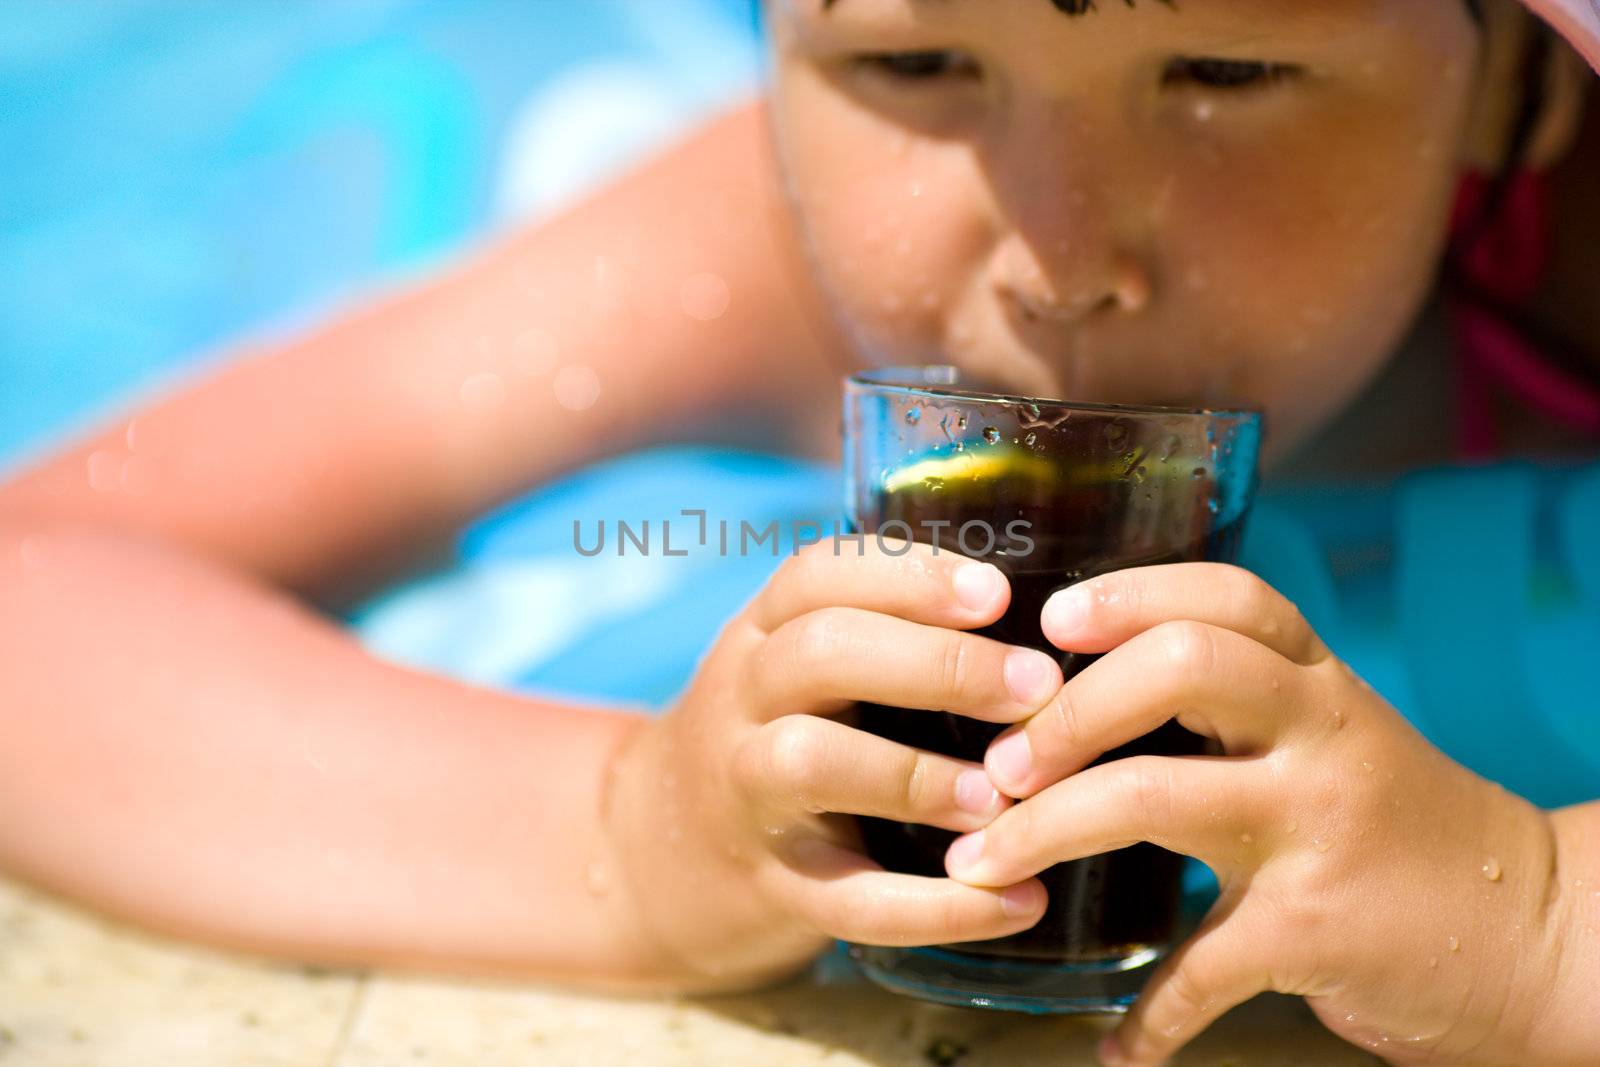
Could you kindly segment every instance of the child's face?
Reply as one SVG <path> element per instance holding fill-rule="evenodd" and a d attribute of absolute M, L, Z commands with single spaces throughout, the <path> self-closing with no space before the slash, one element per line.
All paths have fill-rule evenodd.
<path fill-rule="evenodd" d="M 774 113 L 779 145 L 818 271 L 857 341 L 876 362 L 952 362 L 995 387 L 1086 400 L 1204 404 L 1246 399 L 1268 407 L 1280 451 L 1331 415 L 1380 368 L 1426 295 L 1441 248 L 1475 78 L 1479 33 L 1462 3 L 1437 0 L 1140 0 L 1103 0 L 1081 17 L 1066 17 L 1053 0 L 776 0 L 768 6 L 774 50 Z"/>

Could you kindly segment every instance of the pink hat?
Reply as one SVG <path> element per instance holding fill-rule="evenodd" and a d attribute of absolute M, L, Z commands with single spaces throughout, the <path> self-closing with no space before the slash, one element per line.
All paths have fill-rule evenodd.
<path fill-rule="evenodd" d="M 1526 0 L 1528 6 L 1554 26 L 1595 69 L 1600 73 L 1600 0 Z"/>

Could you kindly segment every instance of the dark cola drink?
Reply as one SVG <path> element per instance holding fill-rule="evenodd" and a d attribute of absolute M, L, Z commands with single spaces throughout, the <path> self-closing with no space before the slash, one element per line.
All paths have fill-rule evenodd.
<path fill-rule="evenodd" d="M 1009 610 L 998 623 L 979 632 L 1002 642 L 1038 649 L 1056 657 L 1068 679 L 1099 657 L 1060 652 L 1046 641 L 1040 629 L 1040 610 L 1052 594 L 1070 584 L 1127 567 L 1190 561 L 1234 559 L 1241 522 L 1217 526 L 1207 471 L 1148 460 L 1143 467 L 1128 467 L 1120 453 L 1104 463 L 1067 464 L 1003 442 L 912 463 L 891 475 L 858 506 L 857 527 L 865 531 L 905 536 L 994 563 L 1009 577 L 1012 593 Z M 1170 945 L 1178 912 L 1183 858 L 1155 846 L 1141 843 L 1112 853 L 1059 864 L 1040 875 L 1050 897 L 1043 920 L 1027 931 L 1003 939 L 943 946 L 944 951 L 974 956 L 1066 962 L 1124 958 Z M 867 731 L 921 749 L 980 763 L 989 744 L 1006 727 L 947 713 L 862 705 L 858 724 Z M 862 831 L 867 854 L 890 871 L 943 877 L 944 855 L 956 834 L 932 827 L 863 818 Z M 1188 755 L 1206 752 L 1207 741 L 1170 722 L 1144 738 L 1102 756 L 1102 762 L 1139 754 Z"/>

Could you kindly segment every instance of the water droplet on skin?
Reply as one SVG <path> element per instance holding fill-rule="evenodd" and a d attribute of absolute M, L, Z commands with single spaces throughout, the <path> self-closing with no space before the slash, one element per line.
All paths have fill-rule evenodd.
<path fill-rule="evenodd" d="M 919 425 L 922 415 L 922 410 L 920 406 L 916 406 L 907 410 L 904 417 L 907 424 L 914 426 Z"/>
<path fill-rule="evenodd" d="M 1240 842 L 1247 845 L 1253 842 L 1253 836 L 1247 832 L 1240 835 Z"/>
<path fill-rule="evenodd" d="M 602 896 L 609 892 L 611 885 L 610 873 L 600 861 L 592 861 L 585 867 L 585 886 L 589 893 L 595 896 Z"/>
<path fill-rule="evenodd" d="M 883 312 L 890 315 L 895 315 L 903 310 L 904 302 L 902 297 L 897 294 L 890 293 L 885 295 L 880 302 L 880 306 Z"/>
<path fill-rule="evenodd" d="M 922 196 L 923 192 L 923 187 L 920 181 L 916 180 L 912 180 L 908 187 L 908 195 L 912 198 L 918 198 Z"/>
<path fill-rule="evenodd" d="M 96 492 L 112 492 L 120 489 L 122 481 L 122 457 L 118 453 L 102 449 L 93 452 L 87 459 L 87 478 L 89 486 Z"/>
<path fill-rule="evenodd" d="M 703 273 L 684 278 L 682 285 L 678 286 L 678 307 L 682 307 L 684 314 L 701 322 L 710 322 L 725 315 L 731 298 L 727 284 L 721 275 Z"/>
<path fill-rule="evenodd" d="M 1361 765 L 1364 771 L 1368 773 L 1373 773 L 1374 767 L 1372 763 L 1368 761 L 1362 761 Z"/>
<path fill-rule="evenodd" d="M 902 237 L 896 242 L 895 249 L 896 254 L 902 257 L 908 256 L 912 250 L 912 246 L 909 238 Z"/>
<path fill-rule="evenodd" d="M 996 427 L 986 427 L 983 432 L 983 436 L 986 442 L 990 444 L 998 444 L 1001 439 L 1001 433 Z"/>
<path fill-rule="evenodd" d="M 1317 852 L 1322 853 L 1328 852 L 1332 847 L 1332 841 L 1321 839 L 1314 839 L 1314 846 Z"/>
<path fill-rule="evenodd" d="M 926 311 L 933 311 L 937 309 L 939 305 L 939 299 L 938 294 L 930 290 L 922 293 L 919 299 L 920 306 Z"/>
<path fill-rule="evenodd" d="M 1345 722 L 1345 716 L 1342 709 L 1335 707 L 1332 713 L 1335 730 L 1341 729 Z"/>
<path fill-rule="evenodd" d="M 37 537 L 24 537 L 18 547 L 19 560 L 23 569 L 29 572 L 38 572 L 43 570 L 45 566 L 44 552 L 42 543 Z"/>
<path fill-rule="evenodd" d="M 1449 950 L 1452 952 L 1458 952 L 1460 948 L 1461 943 L 1458 937 L 1451 936 L 1448 941 Z"/>
<path fill-rule="evenodd" d="M 1481 867 L 1480 871 L 1485 878 L 1491 882 L 1497 882 L 1501 879 L 1502 873 L 1502 868 L 1497 858 L 1491 856 L 1487 860 Z"/>
<path fill-rule="evenodd" d="M 1214 117 L 1215 111 L 1215 105 L 1213 101 L 1209 100 L 1200 100 L 1195 106 L 1193 110 L 1193 115 L 1196 120 L 1202 122 L 1208 122 Z"/>
<path fill-rule="evenodd" d="M 506 402 L 508 394 L 506 384 L 499 374 L 491 372 L 470 375 L 459 386 L 459 398 L 463 407 L 476 414 L 488 414 L 500 409 Z"/>
<path fill-rule="evenodd" d="M 582 364 L 573 364 L 560 369 L 552 380 L 552 390 L 558 404 L 565 409 L 576 412 L 588 410 L 595 405 L 601 392 L 601 386 L 597 376 L 591 368 Z"/>
<path fill-rule="evenodd" d="M 1291 819 L 1286 828 L 1286 832 L 1291 835 L 1295 834 L 1298 829 L 1298 822 Z"/>

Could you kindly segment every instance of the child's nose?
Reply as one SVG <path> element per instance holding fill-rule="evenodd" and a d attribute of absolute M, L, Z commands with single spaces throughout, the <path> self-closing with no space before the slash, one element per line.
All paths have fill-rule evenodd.
<path fill-rule="evenodd" d="M 1027 318 L 1073 321 L 1102 310 L 1130 313 L 1144 309 L 1152 297 L 1151 271 L 1117 224 L 1127 214 L 1117 160 L 1127 154 L 1119 151 L 1111 126 L 1082 116 L 1069 101 L 1037 99 L 1013 106 L 1004 135 L 987 146 L 990 185 L 996 197 L 998 240 L 991 265 L 995 288 Z"/>
<path fill-rule="evenodd" d="M 1023 234 L 1014 232 L 1004 238 L 996 250 L 992 274 L 997 295 L 1026 319 L 1072 323 L 1094 314 L 1110 312 L 1135 313 L 1147 306 L 1152 296 L 1149 274 L 1137 257 L 1109 246 L 1099 248 L 1063 246 L 1057 255 L 1047 259 Z"/>

